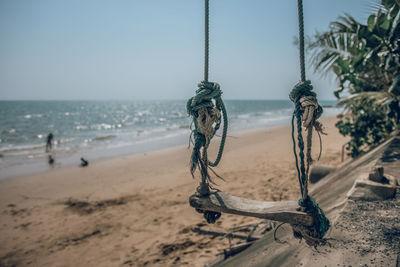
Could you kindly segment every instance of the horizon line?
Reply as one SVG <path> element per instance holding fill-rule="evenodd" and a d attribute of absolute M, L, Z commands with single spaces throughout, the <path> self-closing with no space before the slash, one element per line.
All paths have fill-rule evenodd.
<path fill-rule="evenodd" d="M 167 99 L 152 99 L 148 98 L 150 99 L 0 99 L 0 101 L 54 101 L 92 101 L 90 102 L 99 101 L 113 101 L 117 102 L 132 101 L 187 101 L 188 99 L 171 98 Z M 281 99 L 273 98 L 258 99 L 244 98 L 228 98 L 222 100 L 233 101 L 264 101 L 268 100 L 273 101 L 290 101 L 290 99 L 288 98 L 279 98 Z M 338 101 L 338 99 L 337 99 L 331 98 L 333 99 L 318 99 L 321 101 Z"/>

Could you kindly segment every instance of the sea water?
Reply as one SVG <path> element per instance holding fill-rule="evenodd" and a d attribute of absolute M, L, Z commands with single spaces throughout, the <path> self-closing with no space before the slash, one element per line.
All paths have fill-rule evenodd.
<path fill-rule="evenodd" d="M 191 119 L 186 115 L 186 100 L 167 100 L 165 101 L 0 101 L 0 178 L 42 171 L 49 168 L 45 151 L 46 138 L 49 133 L 54 134 L 54 144 L 53 148 L 57 166 L 79 164 L 80 157 L 84 157 L 90 161 L 98 159 L 145 152 L 187 143 L 189 139 Z M 289 124 L 294 105 L 290 101 L 282 100 L 225 100 L 228 115 L 230 131 L 285 124 Z M 335 101 L 321 101 L 326 115 L 338 114 L 339 109 L 335 108 Z"/>

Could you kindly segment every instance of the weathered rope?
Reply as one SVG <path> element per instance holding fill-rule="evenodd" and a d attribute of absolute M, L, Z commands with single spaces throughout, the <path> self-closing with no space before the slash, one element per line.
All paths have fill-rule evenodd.
<path fill-rule="evenodd" d="M 190 170 L 193 177 L 196 169 L 200 170 L 202 180 L 197 190 L 197 194 L 204 196 L 210 193 L 211 184 L 215 184 L 210 175 L 209 170 L 215 174 L 218 178 L 222 178 L 210 168 L 218 165 L 222 157 L 227 131 L 228 124 L 226 110 L 221 98 L 222 92 L 219 85 L 216 83 L 202 81 L 198 86 L 200 88 L 196 91 L 196 95 L 188 100 L 187 105 L 187 111 L 190 116 L 192 116 L 194 127 L 192 131 L 193 142 L 194 144 L 191 159 Z M 223 130 L 221 140 L 217 157 L 214 162 L 209 162 L 208 157 L 207 150 L 211 140 L 214 136 L 216 132 L 220 127 L 221 121 L 221 114 L 223 118 Z M 222 214 L 218 212 L 198 210 L 197 211 L 203 213 L 203 214 L 208 223 L 214 223 Z"/>
<path fill-rule="evenodd" d="M 208 82 L 209 63 L 209 0 L 205 0 L 205 48 L 204 71 L 204 81 Z"/>
<path fill-rule="evenodd" d="M 300 66 L 301 76 L 301 80 L 303 83 L 306 79 L 305 68 L 305 62 L 304 43 L 304 24 L 303 11 L 303 7 L 302 0 L 298 0 L 298 11 L 299 31 L 299 46 Z"/>
<path fill-rule="evenodd" d="M 298 82 L 289 95 L 290 99 L 295 103 L 295 108 L 292 119 L 292 139 L 294 143 L 294 152 L 296 160 L 296 165 L 298 172 L 302 197 L 304 200 L 308 195 L 308 190 L 307 186 L 309 165 L 311 164 L 311 144 L 312 130 L 317 119 L 319 118 L 323 111 L 322 107 L 318 105 L 315 92 L 312 92 L 312 86 L 310 81 Z M 307 161 L 304 160 L 304 142 L 302 134 L 302 121 L 304 122 L 304 126 L 307 127 L 308 132 L 307 141 Z M 300 168 L 298 165 L 297 154 L 295 149 L 294 126 L 294 118 L 297 122 L 297 134 L 300 162 Z M 319 122 L 315 125 L 322 126 Z"/>
<path fill-rule="evenodd" d="M 210 175 L 209 170 L 219 178 L 223 179 L 210 168 L 218 165 L 222 157 L 225 142 L 227 134 L 228 121 L 226 109 L 221 97 L 222 92 L 218 83 L 208 81 L 209 63 L 209 0 L 205 0 L 205 50 L 204 73 L 204 81 L 198 84 L 198 88 L 195 96 L 189 99 L 186 106 L 188 114 L 192 117 L 194 128 L 191 134 L 194 144 L 191 159 L 190 170 L 193 177 L 195 170 L 199 169 L 202 179 L 200 185 L 197 189 L 197 194 L 201 196 L 207 196 L 210 192 L 210 188 L 213 189 L 211 185 L 215 184 Z M 223 122 L 223 128 L 220 145 L 216 159 L 212 163 L 208 159 L 207 150 L 212 139 L 221 125 Z M 222 214 L 218 212 L 206 211 L 195 209 L 199 212 L 203 214 L 208 223 L 214 223 Z M 221 115 L 223 119 L 221 122 Z"/>
<path fill-rule="evenodd" d="M 202 162 L 208 166 L 214 167 L 218 165 L 222 157 L 227 134 L 228 122 L 226 109 L 221 97 L 222 92 L 218 83 L 208 82 L 203 81 L 198 86 L 198 90 L 196 90 L 196 95 L 188 100 L 186 108 L 188 113 L 193 119 L 194 128 L 192 134 L 194 141 L 194 146 L 191 159 L 191 173 L 193 175 L 198 165 L 200 158 L 200 149 L 204 148 L 207 149 L 212 138 L 220 127 L 221 123 L 221 114 L 223 119 L 223 127 L 220 145 L 216 159 L 212 163 L 209 160 Z"/>
<path fill-rule="evenodd" d="M 308 244 L 314 246 L 323 243 L 322 239 L 326 232 L 330 228 L 330 223 L 315 201 L 308 194 L 308 177 L 310 164 L 312 163 L 311 151 L 312 145 L 312 132 L 314 127 L 318 133 L 323 133 L 323 128 L 321 123 L 317 121 L 323 111 L 322 107 L 318 104 L 315 92 L 311 92 L 313 88 L 310 81 L 306 80 L 305 69 L 304 42 L 304 30 L 303 7 L 302 0 L 298 0 L 299 37 L 300 63 L 301 81 L 295 85 L 289 96 L 294 103 L 295 107 L 292 118 L 292 130 L 293 150 L 295 157 L 297 173 L 300 186 L 301 196 L 299 204 L 302 208 L 302 210 L 312 215 L 314 219 L 314 225 L 310 227 L 299 225 L 292 225 L 295 238 L 304 238 Z M 306 161 L 304 153 L 304 142 L 302 134 L 302 125 L 307 129 L 307 140 Z M 296 150 L 295 128 L 294 124 L 295 118 L 297 123 L 297 143 L 299 150 L 298 154 Z"/>
<path fill-rule="evenodd" d="M 318 245 L 325 244 L 325 240 L 323 240 L 324 235 L 328 230 L 330 226 L 330 222 L 322 210 L 315 201 L 312 197 L 308 196 L 305 200 L 299 200 L 299 205 L 304 208 L 306 212 L 312 215 L 314 219 L 314 226 L 309 227 L 302 225 L 291 225 L 293 229 L 294 236 L 300 240 L 303 238 L 305 239 L 307 244 L 315 247 Z"/>
<path fill-rule="evenodd" d="M 309 167 L 312 162 L 311 154 L 312 140 L 312 131 L 314 127 L 318 132 L 324 133 L 322 125 L 317 119 L 320 117 L 323 111 L 322 107 L 318 104 L 315 92 L 311 92 L 313 88 L 310 81 L 306 81 L 297 83 L 289 95 L 290 99 L 295 103 L 295 108 L 292 119 L 292 139 L 294 143 L 294 151 L 298 173 L 302 195 L 303 200 L 307 197 L 308 193 L 307 184 Z M 295 150 L 294 127 L 294 118 L 297 122 L 297 134 L 299 150 L 300 164 L 300 169 L 298 166 L 297 154 Z M 304 142 L 302 134 L 302 121 L 307 130 L 307 143 L 306 162 L 304 159 Z"/>
<path fill-rule="evenodd" d="M 314 224 L 312 227 L 308 227 L 300 225 L 292 225 L 295 238 L 304 238 L 308 244 L 314 246 L 325 243 L 322 239 L 326 232 L 330 228 L 330 223 L 315 201 L 308 195 L 308 178 L 309 166 L 312 160 L 311 157 L 311 135 L 310 133 L 314 127 L 318 132 L 322 132 L 322 125 L 317 120 L 324 110 L 317 104 L 316 95 L 312 90 L 312 86 L 310 81 L 297 83 L 296 85 L 290 94 L 290 98 L 295 104 L 295 109 L 292 118 L 292 131 L 293 149 L 295 157 L 296 165 L 302 198 L 300 199 L 299 204 L 305 212 L 312 214 L 314 220 Z M 307 144 L 307 160 L 305 163 L 304 146 L 304 142 L 302 134 L 302 122 L 303 120 L 308 127 Z M 297 144 L 299 149 L 299 153 L 297 153 L 296 148 L 295 130 L 294 122 L 296 118 L 297 124 Z"/>

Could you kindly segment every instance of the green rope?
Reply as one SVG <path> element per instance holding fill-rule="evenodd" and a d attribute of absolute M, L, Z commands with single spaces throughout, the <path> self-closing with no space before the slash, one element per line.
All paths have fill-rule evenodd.
<path fill-rule="evenodd" d="M 202 81 L 199 85 L 199 89 L 196 91 L 196 95 L 188 100 L 187 105 L 187 111 L 190 116 L 192 116 L 194 127 L 192 133 L 194 144 L 191 159 L 190 170 L 193 176 L 196 169 L 200 170 L 202 180 L 197 190 L 198 194 L 202 196 L 208 195 L 210 192 L 210 184 L 215 184 L 208 171 L 210 168 L 218 165 L 222 157 L 225 141 L 226 140 L 228 123 L 226 110 L 221 97 L 222 92 L 219 85 L 216 83 Z M 209 162 L 207 155 L 207 149 L 209 145 L 207 142 L 206 137 L 200 132 L 197 120 L 198 116 L 198 109 L 203 108 L 212 109 L 214 106 L 213 99 L 215 102 L 215 106 L 222 115 L 223 117 L 223 129 L 222 136 L 216 160 L 213 162 Z M 199 212 L 201 212 L 208 223 L 214 223 L 222 214 L 218 212 L 197 210 Z M 220 125 L 219 123 L 214 126 L 214 134 L 219 129 Z"/>
<path fill-rule="evenodd" d="M 301 81 L 304 82 L 306 81 L 305 67 L 304 38 L 304 24 L 303 11 L 303 7 L 302 0 L 298 0 L 298 10 L 299 30 L 299 39 L 300 63 L 301 77 Z"/>
<path fill-rule="evenodd" d="M 204 81 L 208 82 L 209 64 L 209 0 L 205 0 L 205 51 L 204 70 Z"/>
<path fill-rule="evenodd" d="M 295 129 L 294 125 L 295 117 L 293 114 L 291 123 L 292 129 L 292 133 L 291 133 L 293 145 L 293 149 L 295 158 L 296 168 L 298 176 L 298 179 L 301 190 L 301 192 L 303 192 L 302 188 L 304 187 L 303 185 L 302 178 L 300 174 L 300 172 L 298 158 L 296 150 L 295 132 L 294 129 Z"/>
<path fill-rule="evenodd" d="M 330 226 L 330 222 L 316 202 L 308 194 L 308 167 L 309 161 L 307 161 L 307 170 L 305 166 L 304 153 L 304 142 L 302 134 L 302 119 L 303 111 L 301 106 L 300 99 L 305 96 L 311 96 L 315 97 L 316 95 L 312 90 L 312 86 L 310 81 L 306 81 L 303 83 L 298 83 L 290 93 L 290 98 L 295 104 L 295 109 L 292 118 L 292 129 L 293 151 L 295 156 L 296 166 L 302 197 L 299 201 L 299 204 L 305 212 L 311 214 L 314 219 L 314 225 L 311 227 L 304 227 L 307 231 L 303 232 L 317 239 L 322 239 Z M 296 146 L 294 120 L 296 119 L 297 123 L 297 135 L 299 151 L 300 167 L 299 166 L 299 162 L 296 150 Z M 324 112 L 320 106 L 314 112 L 314 117 L 317 118 Z M 301 233 L 294 231 L 295 237 L 299 238 L 304 237 Z"/>
<path fill-rule="evenodd" d="M 207 196 L 210 192 L 211 184 L 215 184 L 212 179 L 208 171 L 211 170 L 217 177 L 222 178 L 215 173 L 210 167 L 214 167 L 218 165 L 222 157 L 227 134 L 228 122 L 226 109 L 221 97 L 222 92 L 218 83 L 210 82 L 208 80 L 209 68 L 209 0 L 205 0 L 205 43 L 204 80 L 198 84 L 198 88 L 195 96 L 189 99 L 186 106 L 188 114 L 192 117 L 194 128 L 191 135 L 192 136 L 194 145 L 191 157 L 190 170 L 193 177 L 195 170 L 199 169 L 202 179 L 200 185 L 197 189 L 197 193 L 201 196 Z M 216 108 L 223 118 L 223 127 L 221 140 L 217 156 L 214 162 L 210 162 L 208 159 L 207 150 L 210 141 L 220 127 L 221 121 L 219 120 L 212 126 L 212 129 L 208 129 L 212 133 L 206 135 L 200 131 L 199 123 L 198 121 L 200 108 L 203 113 L 205 108 L 207 114 L 211 114 L 215 108 Z M 218 212 L 206 211 L 195 209 L 202 214 L 208 223 L 214 223 L 222 214 Z"/>
<path fill-rule="evenodd" d="M 304 153 L 304 142 L 302 134 L 302 121 L 301 119 L 303 114 L 303 110 L 300 102 L 300 98 L 306 96 L 311 96 L 316 97 L 315 93 L 311 91 L 313 87 L 312 86 L 310 81 L 306 81 L 297 84 L 291 92 L 289 96 L 291 100 L 295 103 L 295 109 L 293 113 L 293 118 L 296 118 L 297 124 L 298 142 L 300 162 L 300 168 L 298 167 L 297 154 L 295 148 L 294 129 L 293 131 L 294 123 L 292 123 L 292 138 L 294 141 L 294 152 L 296 159 L 296 165 L 298 173 L 298 177 L 300 182 L 300 187 L 303 200 L 306 199 L 308 194 L 307 181 L 308 180 L 305 166 Z"/>
<path fill-rule="evenodd" d="M 306 80 L 305 69 L 304 42 L 304 28 L 303 7 L 302 0 L 298 0 L 299 37 L 300 65 L 301 81 L 294 87 L 289 96 L 294 103 L 295 107 L 292 118 L 292 130 L 293 150 L 295 157 L 297 173 L 302 197 L 299 201 L 299 205 L 303 208 L 304 211 L 312 215 L 314 219 L 314 225 L 310 227 L 296 226 L 299 229 L 304 229 L 300 232 L 294 231 L 295 238 L 303 238 L 310 240 L 314 238 L 318 239 L 322 239 L 330 226 L 330 222 L 316 202 L 308 194 L 308 177 L 309 165 L 311 161 L 311 148 L 312 130 L 316 118 L 320 117 L 323 111 L 321 106 L 314 110 L 313 119 L 312 123 L 308 126 L 307 151 L 307 168 L 304 157 L 304 142 L 302 134 L 302 121 L 303 111 L 300 99 L 304 97 L 312 97 L 316 98 L 316 93 L 311 91 L 313 88 L 310 81 Z M 294 122 L 295 118 L 297 122 L 297 140 L 298 142 L 300 163 L 299 162 L 296 149 L 295 130 Z"/>
<path fill-rule="evenodd" d="M 218 165 L 222 157 L 223 152 L 227 134 L 228 122 L 226 109 L 223 102 L 221 97 L 222 93 L 219 84 L 211 82 L 207 82 L 203 81 L 197 86 L 200 88 L 196 91 L 196 95 L 188 100 L 186 108 L 188 113 L 193 119 L 194 128 L 192 134 L 194 141 L 194 146 L 191 158 L 191 173 L 193 174 L 200 165 L 202 163 L 209 166 L 214 167 Z M 198 113 L 199 108 L 212 108 L 214 105 L 213 100 L 215 101 L 215 106 L 221 113 L 223 117 L 223 128 L 221 140 L 217 156 L 215 161 L 211 162 L 207 160 L 206 162 L 201 162 L 201 156 L 200 149 L 207 149 L 209 144 L 206 143 L 206 139 L 204 135 L 200 133 L 197 121 Z M 214 128 L 215 131 L 219 130 L 220 124 L 216 124 Z M 206 178 L 209 179 L 209 175 L 205 175 Z"/>
<path fill-rule="evenodd" d="M 299 205 L 305 208 L 305 212 L 311 214 L 314 219 L 314 223 L 313 227 L 307 227 L 307 229 L 311 232 L 313 237 L 318 238 L 323 238 L 330 226 L 330 222 L 329 220 L 325 215 L 322 209 L 321 209 L 313 198 L 309 196 L 307 196 L 307 198 L 303 200 L 304 199 L 299 199 Z"/>

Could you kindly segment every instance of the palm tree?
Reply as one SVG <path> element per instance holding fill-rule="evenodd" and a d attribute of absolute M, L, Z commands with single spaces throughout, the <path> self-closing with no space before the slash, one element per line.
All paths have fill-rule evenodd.
<path fill-rule="evenodd" d="M 350 15 L 346 14 L 330 24 L 330 30 L 323 33 L 317 33 L 308 45 L 309 50 L 312 54 L 312 61 L 315 71 L 324 73 L 333 72 L 337 78 L 339 86 L 334 93 L 337 98 L 343 100 L 339 103 L 345 107 L 346 115 L 337 125 L 342 134 L 352 136 L 352 143 L 349 144 L 348 148 L 353 156 L 357 156 L 361 151 L 360 147 L 364 145 L 372 145 L 382 140 L 384 135 L 388 134 L 399 125 L 400 119 L 400 0 L 382 0 L 378 6 L 375 14 L 370 15 L 365 25 L 360 23 Z M 371 113 L 379 113 L 379 120 Z M 367 119 L 366 123 L 357 123 L 361 120 Z M 364 117 L 365 113 L 370 115 L 369 119 Z"/>

